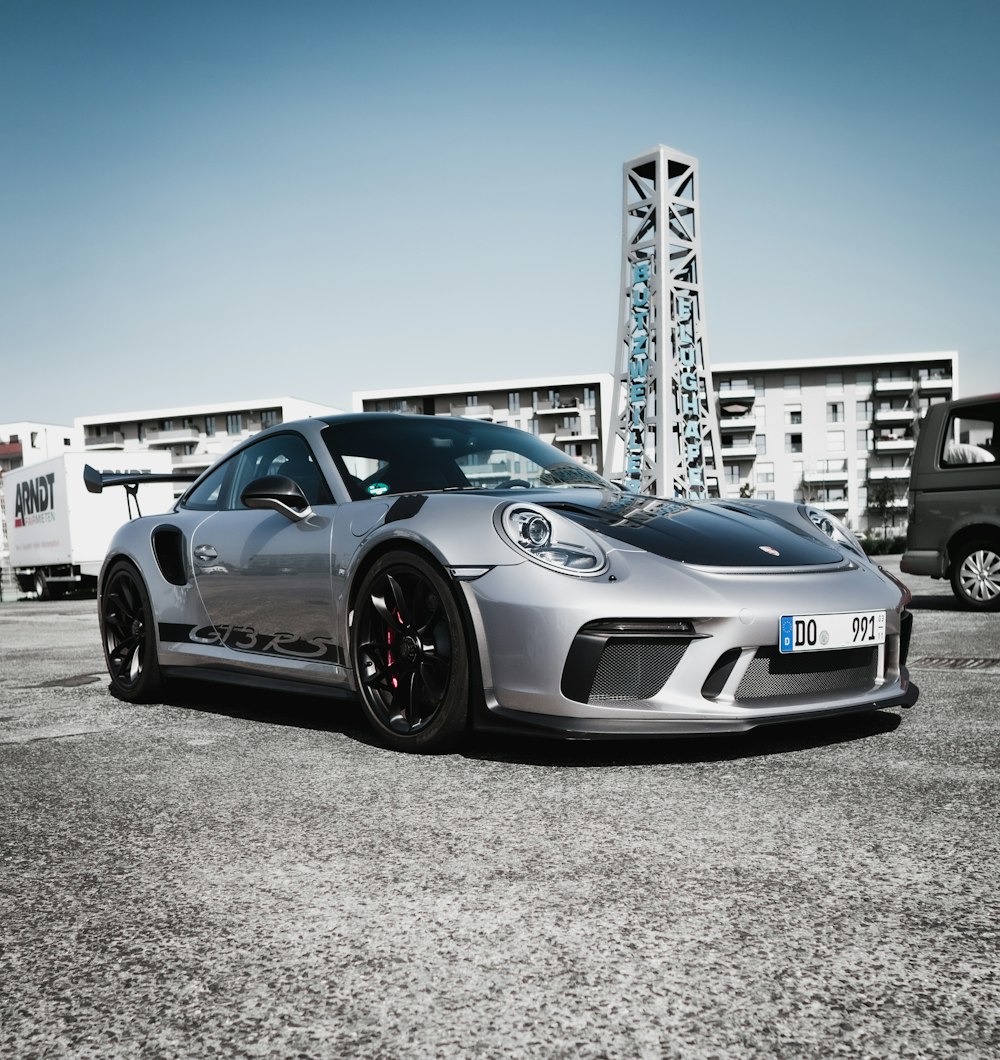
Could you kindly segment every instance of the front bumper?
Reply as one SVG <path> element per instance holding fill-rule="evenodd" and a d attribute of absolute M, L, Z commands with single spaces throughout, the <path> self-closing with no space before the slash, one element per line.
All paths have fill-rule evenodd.
<path fill-rule="evenodd" d="M 763 725 L 912 704 L 917 698 L 905 667 L 911 617 L 902 609 L 899 589 L 871 567 L 850 564 L 836 570 L 757 574 L 696 570 L 635 552 L 612 555 L 613 578 L 585 581 L 541 571 L 529 563 L 496 571 L 465 587 L 478 635 L 486 706 L 475 719 L 476 727 L 558 733 L 579 738 L 741 732 Z M 886 640 L 883 646 L 779 656 L 776 645 L 781 614 L 839 612 L 869 609 L 886 610 Z"/>
<path fill-rule="evenodd" d="M 763 726 L 809 721 L 895 707 L 912 708 L 919 698 L 919 688 L 909 681 L 906 691 L 893 698 L 826 709 L 816 709 L 774 717 L 704 720 L 694 723 L 657 720 L 613 719 L 580 719 L 509 710 L 498 706 L 482 706 L 473 717 L 473 724 L 477 731 L 534 737 L 556 737 L 574 740 L 589 740 L 667 738 L 744 733 Z"/>

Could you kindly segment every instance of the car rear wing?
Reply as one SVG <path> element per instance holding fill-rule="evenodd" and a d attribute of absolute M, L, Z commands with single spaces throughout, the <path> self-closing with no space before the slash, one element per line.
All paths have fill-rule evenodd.
<path fill-rule="evenodd" d="M 107 487 L 121 486 L 125 489 L 128 499 L 129 516 L 132 517 L 132 505 L 134 500 L 136 516 L 141 516 L 138 500 L 138 487 L 145 483 L 181 481 L 192 482 L 199 478 L 199 473 L 191 472 L 171 472 L 167 473 L 134 471 L 124 472 L 101 472 L 89 465 L 85 465 L 83 471 L 84 484 L 90 493 L 99 494 Z"/>

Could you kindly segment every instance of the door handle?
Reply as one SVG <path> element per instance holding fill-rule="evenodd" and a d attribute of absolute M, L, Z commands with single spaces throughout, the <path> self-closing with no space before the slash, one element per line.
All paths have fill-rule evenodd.
<path fill-rule="evenodd" d="M 194 558 L 202 562 L 210 562 L 216 559 L 218 555 L 217 551 L 210 545 L 197 545 L 193 550 Z"/>

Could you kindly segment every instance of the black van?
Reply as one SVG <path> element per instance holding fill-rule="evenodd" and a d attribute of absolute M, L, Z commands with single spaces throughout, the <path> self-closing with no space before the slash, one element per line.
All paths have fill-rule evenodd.
<path fill-rule="evenodd" d="M 977 610 L 1000 610 L 1000 394 L 952 400 L 932 406 L 921 423 L 913 458 L 909 485 L 907 547 L 900 566 L 904 573 L 950 579 L 954 593 L 964 607 Z"/>

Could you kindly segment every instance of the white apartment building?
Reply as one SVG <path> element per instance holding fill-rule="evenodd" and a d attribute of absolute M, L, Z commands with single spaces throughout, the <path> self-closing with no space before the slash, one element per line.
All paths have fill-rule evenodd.
<path fill-rule="evenodd" d="M 532 433 L 565 452 L 569 457 L 600 473 L 603 465 L 605 439 L 609 426 L 612 407 L 612 377 L 610 373 L 554 376 L 537 379 L 519 379 L 478 383 L 371 390 L 353 393 L 353 411 L 373 411 L 473 417 L 504 424 Z"/>
<path fill-rule="evenodd" d="M 723 496 L 806 501 L 825 508 L 858 530 L 881 527 L 882 516 L 869 511 L 877 493 L 885 490 L 884 514 L 889 531 L 904 529 L 909 468 L 920 417 L 929 405 L 958 395 L 958 354 L 952 352 L 890 355 L 880 358 L 846 357 L 823 360 L 803 359 L 720 364 L 711 370 L 723 448 L 718 462 Z M 613 380 L 609 373 L 365 391 L 353 394 L 353 410 L 472 416 L 507 424 L 535 433 L 600 473 L 614 404 Z"/>
<path fill-rule="evenodd" d="M 958 354 L 954 352 L 889 355 L 879 359 L 846 357 L 824 360 L 765 361 L 715 365 L 712 373 L 721 433 L 721 489 L 726 497 L 750 496 L 815 503 L 841 518 L 855 530 L 882 529 L 882 516 L 871 510 L 880 503 L 889 531 L 905 529 L 908 479 L 920 417 L 929 405 L 958 395 Z"/>
<path fill-rule="evenodd" d="M 78 448 L 78 435 L 73 427 L 28 421 L 0 424 L 0 472 L 40 462 Z"/>
<path fill-rule="evenodd" d="M 76 417 L 74 423 L 84 452 L 97 452 L 107 450 L 142 451 L 151 449 L 170 450 L 174 471 L 201 472 L 239 442 L 264 429 L 279 423 L 316 416 L 335 414 L 343 410 L 315 402 L 284 396 L 250 400 Z"/>

